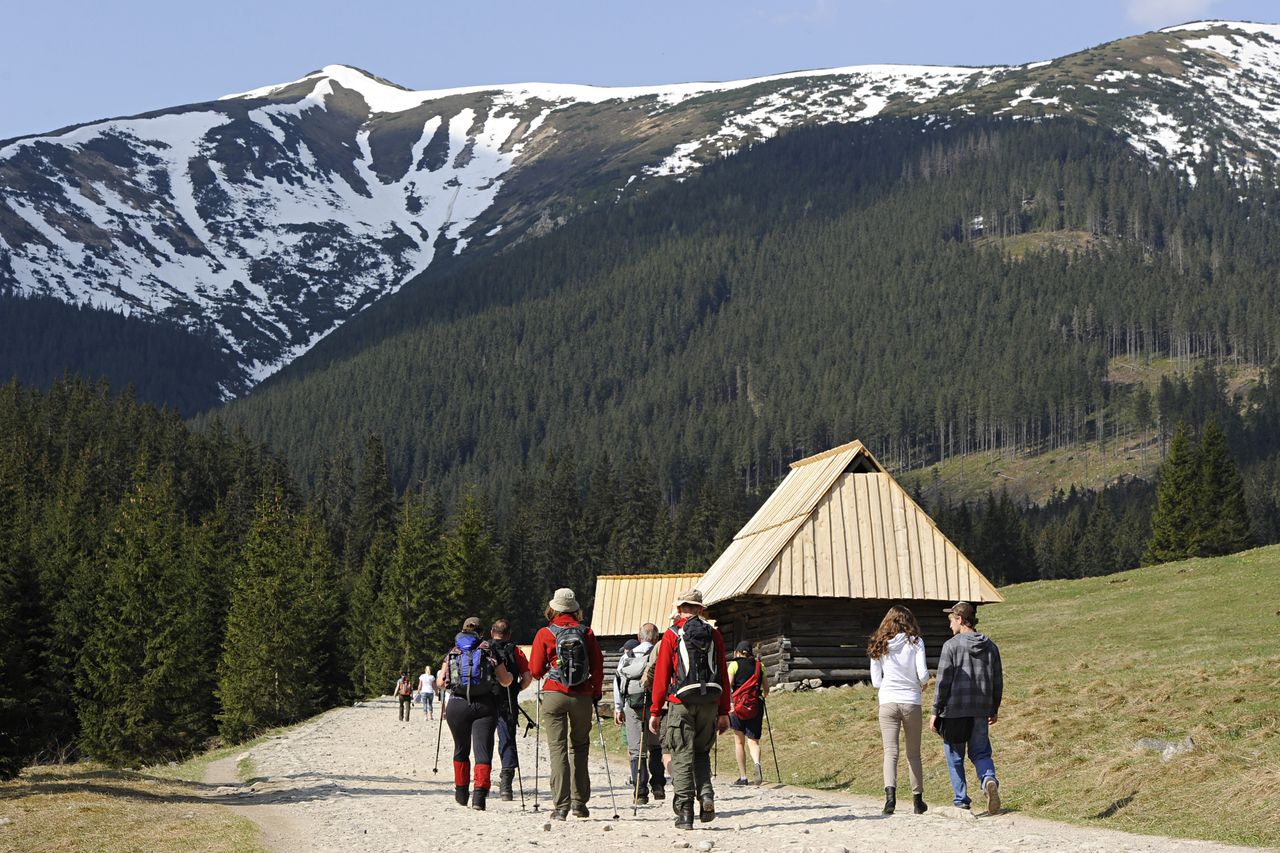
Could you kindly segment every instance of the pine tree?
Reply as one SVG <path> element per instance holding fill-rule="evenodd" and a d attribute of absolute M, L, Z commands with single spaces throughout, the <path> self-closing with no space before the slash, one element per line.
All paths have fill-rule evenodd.
<path fill-rule="evenodd" d="M 458 611 L 453 614 L 457 623 L 467 616 L 477 616 L 486 624 L 509 612 L 511 592 L 505 569 L 501 564 L 500 553 L 495 543 L 489 516 L 482 502 L 472 488 L 462 496 L 451 527 L 444 538 L 444 564 L 446 577 L 456 585 Z"/>
<path fill-rule="evenodd" d="M 349 576 L 361 570 L 371 544 L 378 533 L 391 529 L 395 513 L 395 499 L 388 468 L 387 458 L 381 437 L 375 434 L 368 437 L 362 467 L 352 504 L 351 514 L 344 551 L 344 558 Z"/>
<path fill-rule="evenodd" d="M 1101 491 L 1096 497 L 1086 521 L 1083 534 L 1080 540 L 1078 554 L 1078 568 L 1080 576 L 1093 576 L 1111 573 L 1117 571 L 1115 543 L 1116 521 L 1109 502 Z"/>
<path fill-rule="evenodd" d="M 192 568 L 185 524 L 177 509 L 171 469 L 148 470 L 144 461 L 136 468 L 134 488 L 122 500 L 105 544 L 106 565 L 93 624 L 81 663 L 77 707 L 83 732 L 82 743 L 90 754 L 110 764 L 129 765 L 175 757 L 194 748 L 210 732 L 206 701 L 196 688 L 201 683 L 202 645 L 209 640 L 203 633 L 205 609 L 200 583 Z"/>
<path fill-rule="evenodd" d="M 1200 487 L 1197 454 L 1189 438 L 1185 423 L 1179 421 L 1170 445 L 1168 454 L 1160 469 L 1156 506 L 1151 518 L 1151 534 L 1144 557 L 1145 565 L 1183 559 L 1191 555 L 1193 538 L 1198 527 L 1200 499 L 1198 493 Z"/>
<path fill-rule="evenodd" d="M 406 494 L 401 503 L 395 547 L 383 578 L 377 601 L 368 676 L 371 683 L 385 685 L 388 691 L 401 671 L 417 672 L 426 663 L 439 660 L 447 649 L 447 638 L 437 629 L 451 625 L 453 620 L 442 619 L 440 615 L 456 612 L 452 589 L 447 589 L 442 550 L 442 527 L 436 504 L 419 495 Z"/>
<path fill-rule="evenodd" d="M 222 707 L 218 726 L 223 736 L 233 741 L 242 740 L 264 729 L 302 718 L 318 710 L 321 643 L 316 627 L 320 617 L 311 610 L 323 595 L 316 592 L 316 570 L 302 544 L 307 537 L 298 533 L 296 516 L 288 507 L 282 490 L 278 486 L 260 498 L 243 550 L 243 556 L 232 594 L 223 653 L 218 666 L 218 692 Z M 320 540 L 318 529 L 310 534 Z"/>
<path fill-rule="evenodd" d="M 1216 417 L 1211 417 L 1206 424 L 1199 444 L 1197 496 L 1198 523 L 1191 545 L 1192 552 L 1199 556 L 1218 556 L 1242 550 L 1248 545 L 1250 521 L 1245 501 L 1243 481 L 1239 470 L 1230 453 L 1225 435 Z"/>
<path fill-rule="evenodd" d="M 371 542 L 362 567 L 354 579 L 344 620 L 342 635 L 343 662 L 348 668 L 349 680 L 357 697 L 378 696 L 387 688 L 377 676 L 379 668 L 372 659 L 374 628 L 377 616 L 377 605 L 383 577 L 389 564 L 394 547 L 394 540 L 388 531 L 380 531 Z"/>

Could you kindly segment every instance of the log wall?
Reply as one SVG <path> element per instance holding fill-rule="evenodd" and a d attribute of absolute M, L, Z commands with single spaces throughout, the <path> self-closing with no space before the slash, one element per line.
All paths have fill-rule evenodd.
<path fill-rule="evenodd" d="M 866 643 L 891 605 L 900 604 L 909 608 L 920 622 L 930 670 L 935 672 L 942 644 L 951 636 L 946 615 L 941 612 L 949 602 L 926 600 L 857 599 L 770 596 L 745 596 L 714 604 L 709 613 L 723 633 L 729 651 L 739 641 L 746 639 L 755 643 L 758 655 L 767 670 L 770 684 L 816 678 L 827 685 L 870 680 L 870 662 L 866 654 Z"/>

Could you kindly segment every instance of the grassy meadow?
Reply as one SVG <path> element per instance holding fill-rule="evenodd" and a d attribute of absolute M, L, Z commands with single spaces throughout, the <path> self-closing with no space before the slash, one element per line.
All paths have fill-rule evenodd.
<path fill-rule="evenodd" d="M 1005 699 L 992 738 L 1005 808 L 1052 819 L 1137 832 L 1191 837 L 1254 845 L 1280 846 L 1280 549 L 1279 545 L 1221 558 L 1180 562 L 1098 578 L 1035 582 L 1003 588 L 1008 602 L 983 609 L 980 625 L 1001 647 L 1006 679 Z M 770 707 L 784 782 L 882 796 L 881 755 L 874 689 L 863 687 L 775 696 Z M 938 737 L 925 732 L 926 799 L 933 807 L 948 806 L 951 794 Z M 1164 763 L 1158 754 L 1135 747 L 1143 737 L 1177 741 L 1190 735 L 1196 749 Z M 720 769 L 731 779 L 735 772 L 722 743 Z M 903 759 L 899 787 L 907 785 Z"/>

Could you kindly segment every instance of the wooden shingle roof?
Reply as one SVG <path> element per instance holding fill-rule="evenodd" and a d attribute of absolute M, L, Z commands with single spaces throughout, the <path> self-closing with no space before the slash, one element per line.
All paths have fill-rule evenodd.
<path fill-rule="evenodd" d="M 593 609 L 589 623 L 594 633 L 599 636 L 617 636 L 634 635 L 644 622 L 653 622 L 661 629 L 667 626 L 673 602 L 678 594 L 696 586 L 702 575 L 695 573 L 668 574 L 601 575 L 597 577 Z"/>
<path fill-rule="evenodd" d="M 858 441 L 792 463 L 792 470 L 698 583 L 708 605 L 742 595 L 766 595 L 997 602 L 1004 598 Z"/>

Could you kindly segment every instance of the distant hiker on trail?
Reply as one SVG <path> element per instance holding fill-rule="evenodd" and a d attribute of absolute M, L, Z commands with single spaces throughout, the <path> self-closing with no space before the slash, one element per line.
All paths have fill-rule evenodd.
<path fill-rule="evenodd" d="M 635 803 L 639 805 L 648 804 L 651 790 L 654 799 L 665 799 L 665 774 L 659 737 L 648 730 L 649 687 L 645 684 L 645 674 L 651 662 L 651 653 L 660 637 L 657 626 L 646 622 L 640 629 L 635 640 L 629 640 L 627 645 L 632 646 L 620 659 L 614 679 L 615 723 L 625 727 L 631 770 L 631 786 Z"/>
<path fill-rule="evenodd" d="M 474 790 L 471 794 L 470 804 L 473 809 L 484 810 L 491 783 L 491 764 L 497 718 L 497 688 L 512 684 L 513 676 L 496 657 L 489 643 L 480 637 L 481 623 L 480 618 L 472 616 L 465 620 L 462 631 L 455 636 L 455 645 L 445 658 L 439 673 L 439 680 L 452 694 L 445 712 L 445 718 L 454 740 L 453 760 L 456 803 L 467 806 L 471 754 L 474 749 Z"/>
<path fill-rule="evenodd" d="M 408 671 L 403 671 L 395 686 L 394 693 L 398 700 L 399 708 L 399 721 L 408 722 L 413 699 L 414 683 Z"/>
<path fill-rule="evenodd" d="M 518 694 L 532 682 L 528 660 L 512 639 L 510 625 L 508 619 L 497 619 L 490 628 L 490 641 L 497 658 L 513 676 L 512 684 L 498 689 L 498 714 L 497 731 L 498 749 L 502 764 L 499 795 L 501 800 L 510 801 L 514 799 L 513 782 L 519 763 L 516 736 L 518 729 Z"/>
<path fill-rule="evenodd" d="M 886 799 L 883 814 L 893 814 L 896 808 L 897 771 L 899 752 L 899 732 L 903 731 L 915 814 L 921 814 L 928 810 L 923 798 L 923 777 L 920 747 L 922 728 L 922 689 L 929 679 L 925 648 L 918 622 L 908 608 L 894 604 L 868 642 L 872 686 L 878 688 L 879 710 L 878 715 L 883 747 L 883 776 Z"/>
<path fill-rule="evenodd" d="M 971 802 L 967 792 L 964 759 L 967 751 L 976 771 L 987 800 L 989 815 L 1000 814 L 1001 804 L 988 728 L 997 722 L 1003 690 L 1003 677 L 1000 653 L 995 643 L 974 629 L 977 623 L 976 610 L 972 604 L 962 601 L 943 611 L 948 614 L 953 635 L 944 645 L 940 656 L 930 728 L 943 736 L 945 755 L 954 795 L 954 805 L 967 810 Z"/>
<path fill-rule="evenodd" d="M 759 660 L 754 657 L 752 642 L 744 640 L 736 645 L 733 660 L 728 663 L 728 677 L 731 690 L 729 720 L 735 741 L 734 746 L 739 775 L 733 785 L 761 784 L 760 741 L 762 732 L 764 711 L 764 700 L 769 691 L 766 672 Z M 754 766 L 754 780 L 748 780 L 745 760 L 748 750 Z"/>
<path fill-rule="evenodd" d="M 428 666 L 418 678 L 418 694 L 422 704 L 425 717 L 429 720 L 434 720 L 433 705 L 435 694 L 436 678 Z"/>
<path fill-rule="evenodd" d="M 710 754 L 717 735 L 728 730 L 730 698 L 723 638 L 719 632 L 702 618 L 702 593 L 694 588 L 682 594 L 675 601 L 678 612 L 674 625 L 663 634 L 655 662 L 649 728 L 652 733 L 658 733 L 663 704 L 669 702 L 665 746 L 672 756 L 673 800 L 677 828 L 692 829 L 695 796 L 700 806 L 700 820 L 707 823 L 715 817 Z"/>
<path fill-rule="evenodd" d="M 565 820 L 570 810 L 577 817 L 589 817 L 587 806 L 591 793 L 588 765 L 593 707 L 602 697 L 604 674 L 603 656 L 594 633 L 580 622 L 582 613 L 572 589 L 562 587 L 556 591 L 545 612 L 549 624 L 538 631 L 532 645 L 530 668 L 535 679 L 547 676 L 540 693 L 549 753 L 550 781 L 553 805 L 552 819 Z"/>

